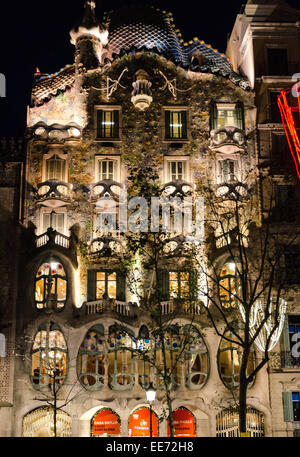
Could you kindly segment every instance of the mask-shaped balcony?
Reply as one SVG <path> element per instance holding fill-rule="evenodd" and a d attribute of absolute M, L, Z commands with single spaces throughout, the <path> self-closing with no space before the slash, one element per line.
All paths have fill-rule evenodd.
<path fill-rule="evenodd" d="M 90 197 L 92 202 L 95 202 L 100 199 L 110 197 L 114 199 L 115 201 L 119 201 L 119 198 L 120 190 L 123 186 L 119 183 L 118 182 L 111 179 L 106 179 L 93 184 L 91 187 Z"/>
<path fill-rule="evenodd" d="M 246 146 L 246 136 L 244 131 L 236 127 L 232 126 L 229 126 L 218 129 L 212 130 L 210 136 L 211 134 L 211 146 L 210 144 L 211 149 L 219 152 L 226 153 L 234 153 L 245 150 Z"/>
<path fill-rule="evenodd" d="M 122 252 L 124 247 L 121 240 L 117 238 L 107 235 L 103 235 L 103 236 L 93 239 L 90 245 L 89 250 L 89 254 L 91 258 L 98 257 L 116 257 Z"/>
<path fill-rule="evenodd" d="M 178 179 L 172 181 L 167 183 L 163 186 L 163 190 L 167 196 L 171 198 L 175 197 L 179 197 L 181 198 L 186 197 L 191 195 L 193 189 L 191 184 L 185 181 Z"/>
<path fill-rule="evenodd" d="M 39 184 L 38 183 L 35 197 L 39 204 L 43 204 L 45 206 L 54 206 L 52 207 L 65 205 L 71 203 L 72 195 L 72 185 L 68 183 L 62 181 L 56 180 L 48 180 L 44 182 Z"/>
<path fill-rule="evenodd" d="M 228 199 L 237 199 L 242 200 L 247 197 L 248 193 L 248 186 L 238 181 L 233 181 L 235 182 L 225 182 L 218 185 L 214 188 L 215 193 L 216 197 L 217 197 L 223 200 Z"/>

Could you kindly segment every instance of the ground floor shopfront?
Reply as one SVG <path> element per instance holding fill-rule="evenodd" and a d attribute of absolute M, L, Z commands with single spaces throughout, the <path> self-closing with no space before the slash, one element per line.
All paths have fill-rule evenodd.
<path fill-rule="evenodd" d="M 56 424 L 56 435 L 67 437 L 75 436 L 84 437 L 170 437 L 170 428 L 167 419 L 161 420 L 163 412 L 161 408 L 150 409 L 147 404 L 141 404 L 132 409 L 129 414 L 124 410 L 118 410 L 102 405 L 91 408 L 79 417 L 75 414 L 71 414 L 59 409 L 56 413 L 49 407 L 39 407 L 25 414 L 22 425 L 22 437 L 47 437 L 54 436 L 54 424 Z M 174 433 L 176 437 L 205 437 L 209 436 L 230 437 L 238 436 L 238 412 L 231 408 L 219 412 L 215 417 L 207 414 L 196 408 L 184 406 L 179 406 L 173 410 Z M 247 416 L 247 429 L 252 437 L 265 436 L 265 426 L 264 415 L 260 412 L 249 406 Z"/>

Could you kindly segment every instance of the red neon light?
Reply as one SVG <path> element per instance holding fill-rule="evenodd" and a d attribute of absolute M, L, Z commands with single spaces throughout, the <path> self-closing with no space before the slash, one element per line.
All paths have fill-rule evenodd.
<path fill-rule="evenodd" d="M 296 83 L 292 89 L 288 89 L 282 90 L 278 98 L 278 104 L 281 114 L 283 124 L 290 149 L 296 166 L 296 170 L 300 180 L 300 102 L 299 83 Z"/>

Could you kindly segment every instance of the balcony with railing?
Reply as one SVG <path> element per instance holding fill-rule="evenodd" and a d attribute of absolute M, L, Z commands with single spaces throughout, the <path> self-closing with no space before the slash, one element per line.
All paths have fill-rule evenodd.
<path fill-rule="evenodd" d="M 100 314 L 110 314 L 110 313 L 125 317 L 132 318 L 137 318 L 138 314 L 138 308 L 135 303 L 119 301 L 114 299 L 101 299 L 96 301 L 86 302 L 83 305 L 83 314 L 87 316 L 92 316 Z"/>
<path fill-rule="evenodd" d="M 186 301 L 182 299 L 176 299 L 172 300 L 165 301 L 160 303 L 161 310 L 161 314 L 164 316 L 172 314 L 185 314 L 198 316 L 202 315 L 203 311 L 203 306 L 202 302 L 192 302 Z"/>
<path fill-rule="evenodd" d="M 244 131 L 234 126 L 227 126 L 222 128 L 212 130 L 210 134 L 211 138 L 211 142 L 210 145 L 211 149 L 220 152 L 229 154 L 230 153 L 236 153 L 242 151 L 244 151 L 247 145 L 246 135 Z"/>
<path fill-rule="evenodd" d="M 55 230 L 51 227 L 49 227 L 46 232 L 40 235 L 35 235 L 35 247 L 40 250 L 49 248 L 63 251 L 67 255 L 76 262 L 76 237 L 71 230 L 71 236 L 69 237 Z"/>

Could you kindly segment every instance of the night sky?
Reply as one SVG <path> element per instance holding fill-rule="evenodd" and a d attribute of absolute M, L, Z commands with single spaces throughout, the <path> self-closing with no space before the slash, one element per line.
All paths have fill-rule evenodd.
<path fill-rule="evenodd" d="M 69 30 L 79 23 L 83 13 L 84 0 L 57 0 L 43 1 L 39 0 L 21 1 L 10 0 L 1 3 L 0 16 L 0 37 L 1 41 L 0 72 L 5 75 L 7 85 L 6 98 L 0 98 L 0 136 L 22 136 L 24 132 L 26 119 L 26 107 L 29 103 L 33 76 L 36 66 L 44 73 L 50 73 L 58 71 L 61 67 L 74 62 L 74 46 L 70 44 Z M 211 44 L 222 52 L 226 49 L 227 35 L 231 32 L 236 16 L 245 0 L 216 1 L 182 0 L 179 4 L 169 0 L 148 0 L 148 3 L 173 13 L 175 24 L 181 30 L 184 40 L 188 41 L 196 36 Z M 129 3 L 135 0 L 111 0 L 107 2 L 100 0 L 96 0 L 97 6 L 96 11 L 97 17 L 101 20 L 104 12 Z M 287 2 L 292 6 L 300 8 L 300 0 L 291 0 Z"/>

